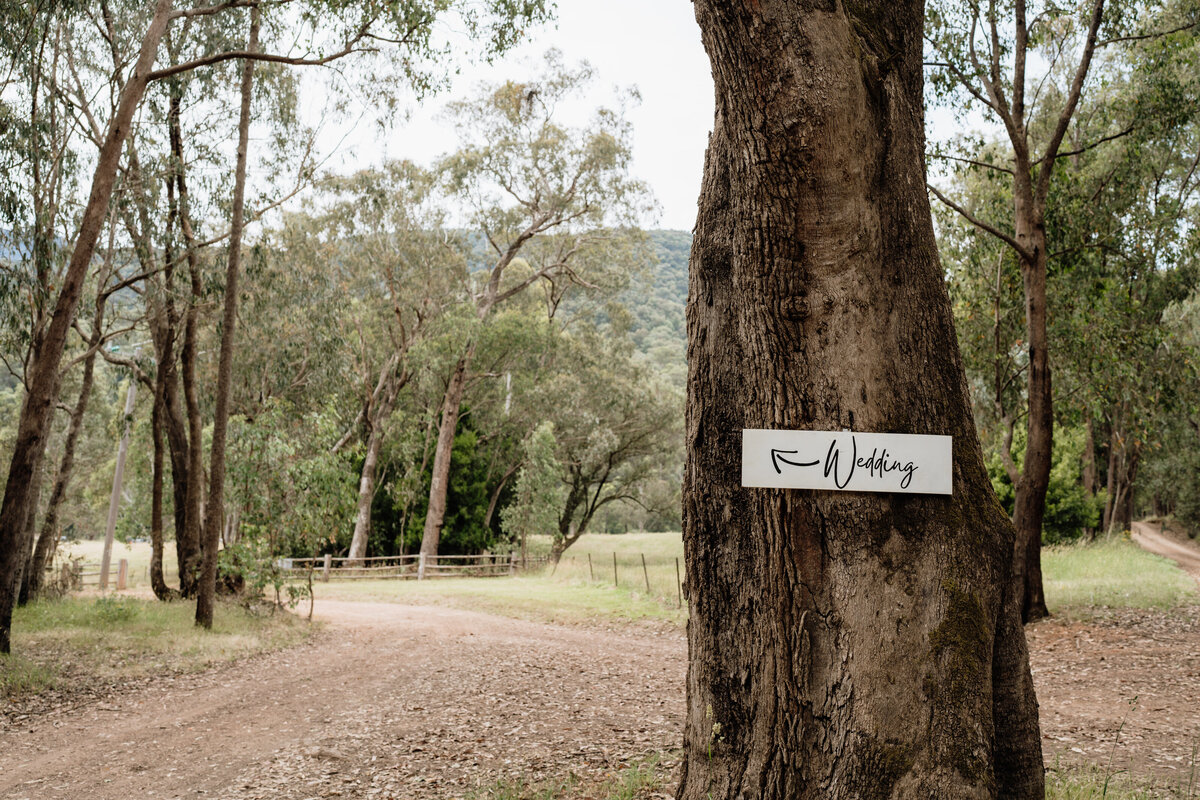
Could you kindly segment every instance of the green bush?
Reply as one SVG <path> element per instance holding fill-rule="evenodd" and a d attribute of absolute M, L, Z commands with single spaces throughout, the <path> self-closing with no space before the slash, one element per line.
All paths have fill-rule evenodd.
<path fill-rule="evenodd" d="M 93 608 L 93 614 L 97 622 L 106 626 L 118 625 L 132 620 L 137 617 L 139 610 L 138 602 L 131 599 L 111 597 L 104 597 L 97 600 Z"/>
<path fill-rule="evenodd" d="M 1099 526 L 1105 502 L 1105 494 L 1102 490 L 1090 498 L 1082 485 L 1082 458 L 1085 439 L 1084 431 L 1079 428 L 1058 428 L 1055 432 L 1051 471 L 1047 493 L 1042 535 L 1043 544 L 1057 544 L 1078 539 L 1086 529 L 1094 529 Z M 998 452 L 987 455 L 989 476 L 1000 501 L 1009 514 L 1013 513 L 1015 491 Z M 1014 458 L 1019 466 L 1024 456 L 1024 436 L 1018 435 L 1014 440 Z"/>

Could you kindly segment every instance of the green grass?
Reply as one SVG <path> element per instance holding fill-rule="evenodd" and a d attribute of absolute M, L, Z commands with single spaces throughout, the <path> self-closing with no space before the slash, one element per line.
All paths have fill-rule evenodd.
<path fill-rule="evenodd" d="M 1146 552 L 1123 536 L 1114 536 L 1091 543 L 1048 547 L 1043 550 L 1042 558 L 1046 599 L 1052 612 L 1084 608 L 1133 608 L 1165 610 L 1200 602 L 1200 593 L 1194 580 L 1169 560 Z"/>
<path fill-rule="evenodd" d="M 623 622 L 658 622 L 681 625 L 687 613 L 671 604 L 665 604 L 627 587 L 615 588 L 610 585 L 594 584 L 546 574 L 519 577 L 432 579 L 420 582 L 391 580 L 335 581 L 314 584 L 317 608 L 323 599 L 349 600 L 444 605 L 523 619 L 561 624 L 583 624 L 614 621 Z"/>
<path fill-rule="evenodd" d="M 563 779 L 534 782 L 515 780 L 502 780 L 467 795 L 467 800 L 584 800 L 639 800 L 656 796 L 668 790 L 673 771 L 669 754 L 655 754 L 624 767 L 597 781 L 587 782 L 572 773 Z"/>
<path fill-rule="evenodd" d="M 682 568 L 682 543 L 680 533 L 640 533 L 619 535 L 587 534 L 568 550 L 558 567 L 519 577 L 444 579 L 422 581 L 337 581 L 315 584 L 317 598 L 446 605 L 532 620 L 571 624 L 613 621 L 623 622 L 652 620 L 681 625 L 686 619 L 686 608 L 679 608 L 676 559 Z M 1047 601 L 1053 611 L 1081 615 L 1094 608 L 1139 608 L 1163 610 L 1200 603 L 1195 582 L 1170 561 L 1143 551 L 1125 537 L 1116 537 L 1092 543 L 1047 547 L 1042 554 Z M 530 542 L 533 553 L 548 551 L 549 537 Z M 613 556 L 618 564 L 614 583 Z"/>
<path fill-rule="evenodd" d="M 1183 776 L 1174 784 L 1133 779 L 1123 773 L 1097 768 L 1066 767 L 1055 765 L 1046 770 L 1046 800 L 1162 800 L 1166 798 L 1177 798 L 1181 800 L 1192 800 L 1200 796 L 1200 787 L 1190 774 Z"/>
<path fill-rule="evenodd" d="M 117 596 L 99 598 L 83 596 L 38 602 L 14 611 L 12 653 L 0 663 L 0 696 L 15 697 L 55 686 L 68 677 L 119 680 L 158 674 L 198 671 L 220 663 L 296 644 L 311 634 L 312 626 L 288 613 L 251 612 L 239 606 L 219 602 L 211 632 L 194 626 L 194 603 L 176 603 Z"/>

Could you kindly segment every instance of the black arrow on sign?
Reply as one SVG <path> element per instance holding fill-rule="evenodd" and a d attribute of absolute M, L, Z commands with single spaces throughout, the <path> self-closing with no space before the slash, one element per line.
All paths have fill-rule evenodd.
<path fill-rule="evenodd" d="M 819 460 L 808 462 L 796 462 L 783 458 L 780 453 L 794 454 L 800 452 L 797 450 L 779 450 L 772 448 L 771 452 L 772 462 L 776 473 L 781 475 L 780 462 L 793 466 L 800 467 L 805 467 L 814 466 L 819 464 Z"/>

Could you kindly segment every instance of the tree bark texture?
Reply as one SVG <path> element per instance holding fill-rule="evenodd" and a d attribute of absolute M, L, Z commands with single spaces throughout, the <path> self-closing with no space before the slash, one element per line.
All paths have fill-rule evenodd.
<path fill-rule="evenodd" d="M 29 499 L 29 508 L 26 519 L 25 528 L 22 538 L 26 550 L 22 572 L 17 584 L 18 594 L 18 604 L 23 604 L 27 601 L 28 595 L 26 587 L 29 568 L 32 564 L 34 557 L 37 526 L 37 514 L 40 501 L 45 472 L 43 464 L 39 464 L 33 475 Z"/>
<path fill-rule="evenodd" d="M 122 88 L 117 107 L 100 150 L 88 200 L 82 215 L 79 232 L 67 266 L 51 320 L 27 376 L 27 393 L 23 403 L 0 515 L 0 652 L 9 652 L 11 619 L 27 550 L 22 540 L 29 506 L 31 479 L 41 460 L 59 386 L 59 370 L 69 329 L 108 209 L 123 144 L 130 129 L 133 115 L 144 93 L 159 43 L 167 27 L 172 6 L 171 0 L 158 0 L 136 63 Z"/>
<path fill-rule="evenodd" d="M 684 766 L 679 798 L 922 798 L 1042 798 L 1044 784 L 1037 711 L 1012 573 L 1016 532 L 991 489 L 974 425 L 925 195 L 921 1 L 881 4 L 695 0 L 696 14 L 714 73 L 716 104 L 689 272 L 687 449 L 683 512 L 690 616 Z M 745 428 L 848 430 L 953 435 L 953 496 L 748 489 L 740 486 L 741 431 Z"/>
<path fill-rule="evenodd" d="M 163 383 L 161 377 L 157 382 L 151 417 L 152 442 L 153 446 L 150 537 L 152 550 L 149 568 L 152 591 L 159 600 L 173 600 L 174 592 L 166 585 L 163 568 L 163 512 L 164 468 L 165 464 L 163 435 L 164 415 Z"/>
<path fill-rule="evenodd" d="M 243 63 L 237 157 L 232 211 L 230 244 L 227 262 L 221 344 L 219 357 L 209 475 L 209 496 L 204 523 L 202 565 L 197 593 L 196 624 L 207 629 L 212 628 L 217 576 L 218 557 L 223 519 L 226 449 L 239 278 L 244 224 L 244 201 L 255 60 L 246 58 Z M 261 11 L 255 5 L 251 10 L 251 20 L 246 51 L 253 53 L 257 50 Z"/>

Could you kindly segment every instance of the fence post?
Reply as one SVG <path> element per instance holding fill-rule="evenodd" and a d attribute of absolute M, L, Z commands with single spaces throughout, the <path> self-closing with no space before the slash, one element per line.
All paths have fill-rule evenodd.
<path fill-rule="evenodd" d="M 617 556 L 614 550 L 613 555 L 614 586 L 615 587 L 619 586 L 618 574 L 617 565 Z"/>
<path fill-rule="evenodd" d="M 322 574 L 322 580 L 327 583 L 330 579 L 332 563 L 332 554 L 326 553 L 324 556 Z"/>
<path fill-rule="evenodd" d="M 677 607 L 682 608 L 682 594 L 679 558 L 675 557 L 675 563 L 677 578 Z"/>
<path fill-rule="evenodd" d="M 418 580 L 423 580 L 425 576 L 426 559 L 426 555 L 423 551 L 419 556 L 418 569 L 418 574 L 417 576 Z"/>
<path fill-rule="evenodd" d="M 641 558 L 645 580 L 647 596 L 651 594 L 650 581 L 649 583 L 648 572 L 645 558 L 644 553 L 641 553 Z"/>
<path fill-rule="evenodd" d="M 128 572 L 129 563 L 127 559 L 120 559 L 118 564 L 117 585 L 117 590 L 123 590 L 127 588 Z"/>
<path fill-rule="evenodd" d="M 590 580 L 595 583 L 595 578 L 592 560 L 591 554 L 589 552 L 587 556 L 588 561 Z"/>
<path fill-rule="evenodd" d="M 510 554 L 509 567 L 509 575 L 511 576 L 516 574 L 517 557 L 517 551 L 513 550 Z"/>

